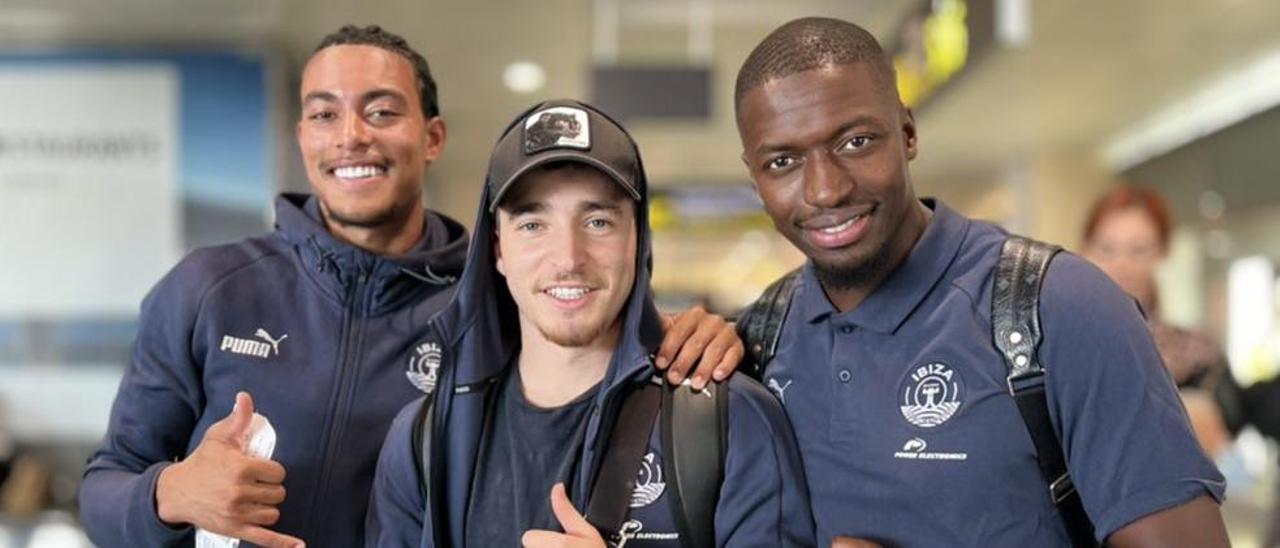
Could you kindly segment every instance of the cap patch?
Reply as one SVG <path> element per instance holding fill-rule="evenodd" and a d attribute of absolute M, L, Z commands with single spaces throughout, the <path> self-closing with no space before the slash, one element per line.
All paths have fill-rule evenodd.
<path fill-rule="evenodd" d="M 591 146 L 589 120 L 587 112 L 581 109 L 570 107 L 552 107 L 532 114 L 524 122 L 524 146 L 526 155 L 552 148 L 571 148 L 589 150 Z"/>

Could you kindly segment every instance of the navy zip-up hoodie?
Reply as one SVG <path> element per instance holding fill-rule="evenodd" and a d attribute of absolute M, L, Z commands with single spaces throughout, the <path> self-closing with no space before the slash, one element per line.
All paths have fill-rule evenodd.
<path fill-rule="evenodd" d="M 467 519 L 512 519 L 508 516 L 467 516 L 487 401 L 518 349 L 520 338 L 517 310 L 503 279 L 494 266 L 493 245 L 494 215 L 488 211 L 490 185 L 485 186 L 464 274 L 454 301 L 427 326 L 432 338 L 441 347 L 442 378 L 434 397 L 428 495 L 424 498 L 421 473 L 414 455 L 413 434 L 425 397 L 407 405 L 394 421 L 380 456 L 369 518 L 369 545 L 434 548 L 464 546 Z M 789 423 L 780 405 L 762 386 L 740 374 L 729 379 L 729 425 L 726 470 L 714 521 L 718 546 L 813 546 L 813 525 L 801 463 Z M 570 498 L 584 514 L 590 488 L 623 397 L 647 383 L 653 374 L 651 357 L 661 343 L 662 327 L 650 290 L 650 238 L 647 195 L 637 207 L 637 270 L 633 289 L 624 311 L 624 326 L 608 370 L 594 401 L 580 461 L 585 468 L 574 485 L 566 485 Z M 628 518 L 642 524 L 627 546 L 679 546 L 669 495 L 665 495 L 643 508 L 634 508 Z M 660 457 L 659 428 L 655 428 L 648 450 Z"/>
<path fill-rule="evenodd" d="M 157 518 L 154 496 L 159 471 L 194 450 L 211 424 L 229 415 L 237 390 L 248 390 L 258 411 L 270 421 L 278 436 L 273 458 L 285 467 L 287 499 L 279 505 L 280 521 L 270 529 L 302 538 L 311 546 L 356 546 L 362 542 L 364 520 L 378 449 L 396 412 L 422 392 L 411 381 L 427 319 L 447 304 L 463 265 L 467 234 L 459 223 L 429 211 L 423 240 L 410 252 L 400 257 L 380 257 L 334 238 L 323 226 L 315 198 L 285 194 L 276 200 L 276 232 L 237 243 L 195 250 L 167 274 L 143 301 L 140 324 L 130 363 L 120 385 L 104 441 L 89 462 L 79 494 L 80 516 L 93 542 L 104 547 L 192 545 L 192 528 L 169 528 Z"/>

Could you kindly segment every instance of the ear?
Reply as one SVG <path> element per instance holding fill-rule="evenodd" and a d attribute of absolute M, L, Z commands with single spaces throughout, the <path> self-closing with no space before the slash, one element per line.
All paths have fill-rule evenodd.
<path fill-rule="evenodd" d="M 439 116 L 427 119 L 426 124 L 423 143 L 425 160 L 429 163 L 434 162 L 443 151 L 447 138 L 447 129 L 443 118 Z"/>
<path fill-rule="evenodd" d="M 900 104 L 901 109 L 902 129 L 905 155 L 908 160 L 914 160 L 918 153 L 918 148 L 917 133 L 912 109 Z"/>
<path fill-rule="evenodd" d="M 505 268 L 500 243 L 500 237 L 496 226 L 491 238 L 491 242 L 496 269 L 501 275 L 506 276 Z M 495 226 L 498 221 L 497 216 L 497 212 L 495 212 Z"/>

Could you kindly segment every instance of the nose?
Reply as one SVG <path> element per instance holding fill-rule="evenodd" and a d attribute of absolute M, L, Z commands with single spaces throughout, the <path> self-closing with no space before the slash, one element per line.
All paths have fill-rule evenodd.
<path fill-rule="evenodd" d="M 804 179 L 804 199 L 807 204 L 819 208 L 832 208 L 841 205 L 854 187 L 853 179 L 837 162 L 830 153 L 819 152 L 806 160 L 803 173 Z"/>
<path fill-rule="evenodd" d="M 576 273 L 586 261 L 586 235 L 571 227 L 560 231 L 549 252 L 549 258 L 556 271 L 561 274 Z"/>
<path fill-rule="evenodd" d="M 350 114 L 345 116 L 341 128 L 341 132 L 338 143 L 339 148 L 352 149 L 357 149 L 363 147 L 368 146 L 370 142 L 370 133 L 369 128 L 366 122 L 361 116 Z"/>

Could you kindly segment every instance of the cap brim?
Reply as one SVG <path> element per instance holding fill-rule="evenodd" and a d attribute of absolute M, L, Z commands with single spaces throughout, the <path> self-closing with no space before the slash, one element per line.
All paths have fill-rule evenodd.
<path fill-rule="evenodd" d="M 630 197 L 638 202 L 642 200 L 640 194 L 633 184 L 615 170 L 591 156 L 586 151 L 567 149 L 560 149 L 545 154 L 525 163 L 504 181 L 490 198 L 488 209 L 490 213 L 494 212 L 502 197 L 519 178 L 531 170 L 555 161 L 573 161 L 589 165 L 605 173 L 627 192 Z"/>

